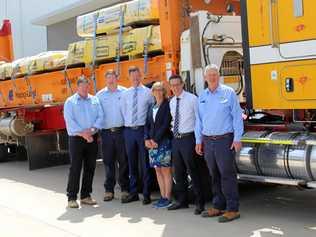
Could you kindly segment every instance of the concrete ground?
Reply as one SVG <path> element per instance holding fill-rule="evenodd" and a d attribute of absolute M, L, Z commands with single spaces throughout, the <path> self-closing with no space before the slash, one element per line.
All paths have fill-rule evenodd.
<path fill-rule="evenodd" d="M 118 237 L 123 236 L 134 237 L 148 236 L 152 237 L 159 236 L 166 237 L 185 236 L 194 237 L 213 236 L 255 237 L 286 236 L 301 237 L 316 236 L 316 191 L 312 190 L 301 191 L 295 188 L 262 185 L 244 184 L 240 185 L 241 201 L 241 219 L 229 224 L 219 224 L 216 219 L 205 219 L 193 215 L 193 208 L 171 212 L 164 210 L 156 210 L 148 206 L 144 207 L 140 202 L 123 205 L 119 202 L 118 197 L 113 202 L 107 203 L 102 202 L 103 188 L 103 164 L 98 163 L 94 185 L 94 196 L 99 202 L 99 206 L 93 207 L 83 207 L 78 210 L 71 210 L 66 208 L 65 186 L 67 178 L 68 166 L 63 166 L 32 171 L 28 171 L 27 162 L 9 162 L 0 164 L 0 237 L 34 237 L 38 236 L 43 237 L 49 236 L 60 237 L 85 236 L 89 237 L 96 236 Z"/>

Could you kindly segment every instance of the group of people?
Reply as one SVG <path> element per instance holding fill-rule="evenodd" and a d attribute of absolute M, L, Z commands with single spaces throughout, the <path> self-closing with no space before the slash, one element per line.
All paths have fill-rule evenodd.
<path fill-rule="evenodd" d="M 106 176 L 104 186 L 105 190 L 104 201 L 113 201 L 116 181 L 116 170 L 118 170 L 118 180 L 121 190 L 121 203 L 129 203 L 139 200 L 138 189 L 142 185 L 143 198 L 142 202 L 145 206 L 151 203 L 151 191 L 152 177 L 151 168 L 155 169 L 161 196 L 152 206 L 156 208 L 166 208 L 170 211 L 189 207 L 188 192 L 188 175 L 191 179 L 195 198 L 196 207 L 193 213 L 205 217 L 219 217 L 219 222 L 228 222 L 239 218 L 239 202 L 235 155 L 241 148 L 241 137 L 243 133 L 243 125 L 242 112 L 238 99 L 233 89 L 220 83 L 220 75 L 218 67 L 213 64 L 205 67 L 204 78 L 208 86 L 198 97 L 184 90 L 184 83 L 180 75 L 173 75 L 168 79 L 173 96 L 169 101 L 166 85 L 162 82 L 155 82 L 150 89 L 142 84 L 142 76 L 139 68 L 135 66 L 129 68 L 128 75 L 132 86 L 127 89 L 118 85 L 118 77 L 113 69 L 105 72 L 106 87 L 93 96 L 89 94 L 89 81 L 84 77 L 79 78 L 77 82 L 77 92 L 66 100 L 64 107 L 64 116 L 69 137 L 69 148 L 71 163 L 67 187 L 68 207 L 73 208 L 78 208 L 77 195 L 79 191 L 81 171 L 83 169 L 80 193 L 80 205 L 95 205 L 96 201 L 91 197 L 93 180 L 96 164 L 96 157 L 98 153 L 98 134 L 101 138 L 102 155 Z M 205 203 L 201 181 L 208 177 L 202 177 L 197 162 L 204 157 L 212 179 L 213 201 L 213 207 L 205 210 Z M 175 201 L 172 201 L 172 186 L 175 190 Z"/>

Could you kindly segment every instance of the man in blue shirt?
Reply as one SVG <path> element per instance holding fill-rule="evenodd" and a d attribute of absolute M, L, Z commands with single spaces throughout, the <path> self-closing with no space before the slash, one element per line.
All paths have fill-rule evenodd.
<path fill-rule="evenodd" d="M 128 72 L 132 87 L 122 94 L 122 109 L 124 120 L 125 129 L 124 132 L 126 148 L 129 166 L 130 188 L 130 193 L 127 199 L 122 202 L 127 203 L 139 200 L 137 189 L 138 166 L 138 162 L 140 162 L 142 170 L 143 186 L 143 204 L 147 205 L 151 203 L 150 194 L 151 177 L 148 157 L 144 142 L 144 127 L 149 109 L 154 104 L 154 98 L 152 97 L 150 89 L 141 84 L 141 76 L 140 69 L 134 66 L 129 68 Z"/>
<path fill-rule="evenodd" d="M 97 97 L 88 94 L 89 90 L 89 84 L 87 79 L 82 76 L 77 80 L 77 93 L 76 93 L 67 99 L 64 105 L 64 120 L 65 118 L 67 132 L 69 136 L 69 150 L 71 162 L 69 174 L 67 190 L 68 202 L 68 207 L 73 208 L 78 208 L 77 197 L 79 190 L 81 170 L 83 165 L 83 172 L 80 199 L 81 199 L 80 204 L 95 205 L 96 201 L 91 198 L 93 179 L 95 170 L 97 153 L 98 153 L 97 134 L 98 129 L 101 129 L 103 125 L 103 110 Z"/>
<path fill-rule="evenodd" d="M 204 154 L 212 178 L 213 198 L 213 207 L 202 213 L 202 217 L 210 217 L 219 216 L 219 222 L 226 222 L 231 221 L 240 217 L 239 210 L 239 202 L 237 176 L 235 161 L 235 153 L 241 149 L 241 139 L 243 132 L 243 126 L 242 111 L 237 97 L 233 89 L 219 83 L 220 77 L 219 70 L 216 65 L 208 65 L 205 70 L 205 80 L 209 87 L 198 97 L 198 108 L 196 114 L 196 124 L 195 128 L 196 144 L 196 152 L 201 155 Z"/>
<path fill-rule="evenodd" d="M 101 132 L 102 148 L 102 155 L 105 168 L 106 179 L 104 184 L 105 190 L 104 201 L 111 201 L 114 197 L 114 189 L 116 182 L 116 169 L 118 163 L 119 176 L 118 180 L 121 188 L 121 200 L 123 201 L 127 198 L 129 190 L 129 184 L 128 163 L 125 150 L 125 143 L 123 133 L 124 121 L 122 111 L 120 106 L 122 95 L 126 89 L 126 88 L 117 85 L 118 78 L 114 70 L 108 70 L 105 74 L 106 83 L 107 87 L 99 91 L 96 96 L 98 97 L 103 109 L 104 115 L 104 121 Z"/>

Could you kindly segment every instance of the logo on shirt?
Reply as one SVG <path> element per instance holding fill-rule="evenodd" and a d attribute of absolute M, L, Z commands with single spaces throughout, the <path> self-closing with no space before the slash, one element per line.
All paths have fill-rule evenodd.
<path fill-rule="evenodd" d="M 223 103 L 221 104 L 226 103 L 229 102 L 227 101 L 229 100 L 224 97 L 222 95 L 220 98 L 220 103 Z"/>

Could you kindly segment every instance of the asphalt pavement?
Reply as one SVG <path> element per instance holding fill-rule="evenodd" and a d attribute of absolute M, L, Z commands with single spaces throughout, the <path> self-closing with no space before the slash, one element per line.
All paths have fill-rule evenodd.
<path fill-rule="evenodd" d="M 250 184 L 240 184 L 241 212 L 241 219 L 231 223 L 219 224 L 216 219 L 206 219 L 193 215 L 194 205 L 187 209 L 177 211 L 157 210 L 149 206 L 144 206 L 139 202 L 122 205 L 119 199 L 119 193 L 116 193 L 116 199 L 108 203 L 102 202 L 104 174 L 102 162 L 98 162 L 95 178 L 93 197 L 99 202 L 99 206 L 91 207 L 86 206 L 75 210 L 66 208 L 67 202 L 65 192 L 68 170 L 68 166 L 62 166 L 31 171 L 28 170 L 27 162 L 0 162 L 0 237 L 47 237 L 70 237 L 75 236 L 100 237 L 104 236 L 109 237 L 154 237 L 158 236 L 163 237 L 212 237 L 277 237 L 281 236 L 292 237 L 316 237 L 316 190 L 300 190 L 296 188 L 272 185 Z"/>

